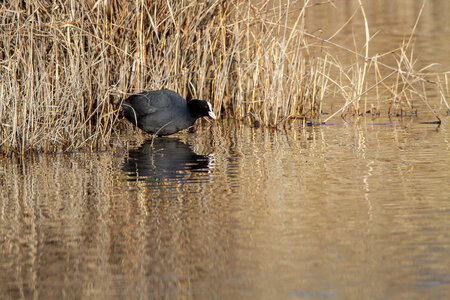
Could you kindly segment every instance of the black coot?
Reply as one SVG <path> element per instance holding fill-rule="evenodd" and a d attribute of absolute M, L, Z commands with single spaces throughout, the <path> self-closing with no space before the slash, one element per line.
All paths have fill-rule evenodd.
<path fill-rule="evenodd" d="M 133 95 L 122 102 L 122 106 L 124 110 L 124 115 L 129 121 L 148 133 L 155 134 L 160 136 L 173 134 L 179 131 L 187 128 L 193 125 L 196 120 L 201 117 L 206 116 L 216 119 L 209 102 L 198 99 L 187 101 L 176 92 L 169 90 L 158 90 L 154 91 L 148 91 Z"/>

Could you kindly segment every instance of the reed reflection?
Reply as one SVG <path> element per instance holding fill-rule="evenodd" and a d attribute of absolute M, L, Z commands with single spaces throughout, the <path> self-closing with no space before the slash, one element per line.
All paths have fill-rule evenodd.
<path fill-rule="evenodd" d="M 137 180 L 149 182 L 153 182 L 163 179 L 176 180 L 174 181 L 189 179 L 191 173 L 197 173 L 208 172 L 212 165 L 212 157 L 208 155 L 200 155 L 195 153 L 189 145 L 176 138 L 161 137 L 146 141 L 137 149 L 130 150 L 128 155 L 123 164 L 122 170 L 128 173 L 130 181 Z"/>

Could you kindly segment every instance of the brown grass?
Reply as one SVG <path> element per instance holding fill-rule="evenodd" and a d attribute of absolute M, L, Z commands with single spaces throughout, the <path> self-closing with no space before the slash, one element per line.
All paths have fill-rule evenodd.
<path fill-rule="evenodd" d="M 107 0 L 102 1 L 6 1 L 0 5 L 0 126 L 0 144 L 2 154 L 23 153 L 32 150 L 51 152 L 105 146 L 117 133 L 120 100 L 127 95 L 146 89 L 170 88 L 189 98 L 199 98 L 211 101 L 217 115 L 225 114 L 236 119 L 250 118 L 268 126 L 276 126 L 289 120 L 298 118 L 321 122 L 340 114 L 358 115 L 371 108 L 373 113 L 380 113 L 383 103 L 388 103 L 387 114 L 414 113 L 412 102 L 418 99 L 427 104 L 426 85 L 435 85 L 442 105 L 448 107 L 448 74 L 434 74 L 432 79 L 415 70 L 409 41 L 388 55 L 397 55 L 398 65 L 393 68 L 380 62 L 384 56 L 369 57 L 370 33 L 366 25 L 366 46 L 363 54 L 347 49 L 355 54 L 355 64 L 343 67 L 324 46 L 341 47 L 308 33 L 304 17 L 310 1 L 300 10 L 296 10 L 294 22 L 287 22 L 292 12 L 290 5 L 269 6 L 273 1 L 262 1 L 257 6 L 250 1 L 130 1 Z M 345 105 L 323 121 L 321 111 L 329 94 L 333 94 L 345 100 Z M 369 94 L 374 94 L 375 103 L 367 103 Z M 321 46 L 314 46 L 319 39 Z"/>

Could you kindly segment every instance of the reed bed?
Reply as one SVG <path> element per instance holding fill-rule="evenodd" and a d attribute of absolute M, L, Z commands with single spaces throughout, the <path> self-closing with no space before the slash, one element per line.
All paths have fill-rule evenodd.
<path fill-rule="evenodd" d="M 295 118 L 324 123 L 336 115 L 357 115 L 368 111 L 377 115 L 387 102 L 387 114 L 414 114 L 414 101 L 422 101 L 428 105 L 427 85 L 435 85 L 443 108 L 449 109 L 447 99 L 449 93 L 448 74 L 434 74 L 432 78 L 415 70 L 409 42 L 388 55 L 396 55 L 398 64 L 394 67 L 383 65 L 383 55 L 369 57 L 370 34 L 367 27 L 366 46 L 361 53 L 346 48 L 355 55 L 355 64 L 346 67 L 334 58 L 332 49 L 339 46 L 308 33 L 304 18 L 310 4 L 307 0 L 301 9 L 292 9 L 289 4 L 273 5 L 274 1 L 262 1 L 256 5 L 251 1 L 144 1 L 93 0 L 75 1 L 5 1 L 0 5 L 0 144 L 3 155 L 28 152 L 33 150 L 50 152 L 107 146 L 112 137 L 119 134 L 120 120 L 120 101 L 129 94 L 148 89 L 170 88 L 189 98 L 202 98 L 212 102 L 216 114 L 260 123 L 266 126 L 278 126 Z M 343 99 L 345 103 L 333 113 L 323 118 L 322 110 L 330 94 Z"/>

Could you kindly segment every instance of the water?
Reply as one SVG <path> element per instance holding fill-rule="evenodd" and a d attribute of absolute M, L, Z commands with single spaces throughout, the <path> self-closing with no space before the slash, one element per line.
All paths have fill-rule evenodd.
<path fill-rule="evenodd" d="M 447 72 L 450 68 L 450 62 L 448 55 L 450 48 L 450 20 L 447 15 L 450 10 L 450 1 L 441 1 L 377 0 L 379 1 L 361 0 L 366 15 L 371 39 L 369 46 L 369 56 L 385 54 L 401 46 L 403 42 L 407 42 L 411 37 L 410 49 L 414 49 L 413 53 L 415 60 L 414 66 L 416 71 L 434 64 L 427 71 L 431 73 L 436 72 Z M 364 54 L 365 36 L 365 24 L 358 1 L 347 0 L 343 1 L 334 1 L 332 6 L 323 1 L 317 1 L 318 5 L 310 5 L 306 14 L 308 31 L 325 39 L 333 37 L 332 41 L 347 48 Z M 334 57 L 338 55 L 340 61 L 350 61 L 355 57 L 346 51 L 341 52 L 338 48 L 325 44 Z M 381 61 L 397 68 L 396 57 L 388 54 Z M 292 10 L 301 8 L 302 2 L 291 1 Z M 426 3 L 422 11 L 422 5 L 425 1 Z M 293 11 L 292 20 L 296 17 Z M 413 29 L 417 21 L 416 30 Z M 334 34 L 339 30 L 339 34 Z"/>
<path fill-rule="evenodd" d="M 449 118 L 444 116 L 442 126 L 416 123 L 436 120 L 423 109 L 418 117 L 388 120 L 364 118 L 346 123 L 338 117 L 333 119 L 334 125 L 305 127 L 294 124 L 278 129 L 255 128 L 229 120 L 203 124 L 193 133 L 184 132 L 174 136 L 147 142 L 129 142 L 129 136 L 123 135 L 113 151 L 40 155 L 16 159 L 1 158 L 0 170 L 0 299 L 7 299 L 389 299 L 448 299 L 450 295 L 450 148 Z M 382 53 L 396 47 L 411 30 L 421 5 L 400 0 L 364 2 L 372 32 L 382 30 L 373 41 L 371 51 Z M 436 62 L 435 71 L 448 70 L 449 29 L 448 1 L 428 1 L 414 38 L 420 66 Z M 310 31 L 323 30 L 322 37 L 326 38 L 341 26 L 354 11 L 356 1 L 335 1 L 334 6 L 320 5 L 312 7 L 307 15 Z M 334 41 L 353 49 L 353 33 L 363 41 L 362 20 L 357 19 Z"/>
<path fill-rule="evenodd" d="M 1 258 L 0 291 L 3 299 L 30 298 L 154 299 L 161 298 L 224 299 L 322 299 L 375 298 L 444 299 L 450 294 L 450 166 L 448 125 L 420 125 L 409 119 L 382 126 L 366 123 L 302 128 L 295 125 L 278 131 L 237 125 L 232 121 L 200 127 L 195 134 L 183 133 L 173 138 L 160 138 L 124 152 L 78 153 L 39 156 L 17 162 L 3 161 L 0 178 L 2 187 L 0 201 Z"/>

